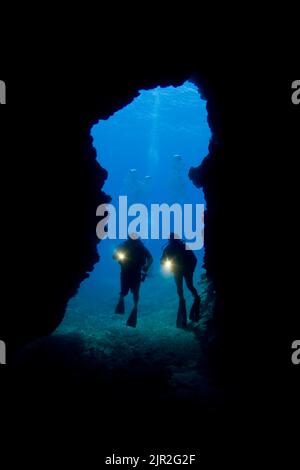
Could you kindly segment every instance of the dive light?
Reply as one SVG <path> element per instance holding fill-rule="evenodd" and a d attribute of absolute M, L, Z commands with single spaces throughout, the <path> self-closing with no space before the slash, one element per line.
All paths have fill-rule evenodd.
<path fill-rule="evenodd" d="M 122 252 L 117 252 L 117 257 L 119 261 L 124 261 L 126 258 L 125 254 Z"/>
<path fill-rule="evenodd" d="M 166 259 L 164 263 L 164 267 L 167 271 L 171 271 L 171 270 L 173 266 L 173 264 L 171 260 L 167 259 Z"/>

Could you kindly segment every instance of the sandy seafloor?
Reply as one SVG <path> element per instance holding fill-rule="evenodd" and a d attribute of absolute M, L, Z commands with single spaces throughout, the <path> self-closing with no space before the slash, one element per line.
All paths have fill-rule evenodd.
<path fill-rule="evenodd" d="M 176 329 L 176 321 L 178 302 L 173 276 L 163 277 L 157 272 L 151 276 L 141 285 L 138 321 L 136 329 L 125 325 L 133 304 L 131 293 L 125 298 L 126 312 L 123 316 L 114 313 L 119 291 L 119 270 L 116 266 L 114 273 L 108 272 L 101 261 L 96 267 L 90 278 L 84 281 L 76 296 L 69 301 L 64 320 L 52 335 L 33 341 L 17 352 L 12 365 L 28 376 L 26 371 L 30 370 L 29 377 L 33 373 L 38 386 L 53 386 L 56 382 L 61 387 L 68 385 L 100 390 L 103 397 L 121 400 L 184 400 L 213 409 L 223 402 L 223 391 L 215 382 L 207 363 L 206 353 L 207 337 L 207 328 L 212 316 L 212 303 L 207 297 L 207 281 L 203 270 L 197 269 L 195 275 L 195 282 L 202 298 L 200 323 L 196 324 L 190 322 L 187 330 Z M 192 295 L 184 288 L 188 314 L 192 303 Z"/>

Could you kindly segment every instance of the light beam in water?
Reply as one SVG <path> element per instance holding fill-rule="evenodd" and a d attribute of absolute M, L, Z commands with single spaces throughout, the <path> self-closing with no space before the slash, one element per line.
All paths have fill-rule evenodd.
<path fill-rule="evenodd" d="M 152 118 L 152 126 L 150 136 L 150 142 L 148 156 L 148 173 L 152 173 L 154 169 L 158 166 L 159 160 L 159 155 L 158 151 L 159 145 L 159 131 L 158 133 L 159 125 L 159 119 L 160 97 L 160 87 L 152 91 L 153 97 L 153 111 L 151 116 Z"/>

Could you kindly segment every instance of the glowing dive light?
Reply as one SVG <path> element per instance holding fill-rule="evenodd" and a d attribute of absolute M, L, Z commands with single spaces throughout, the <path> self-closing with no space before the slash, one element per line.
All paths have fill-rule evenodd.
<path fill-rule="evenodd" d="M 117 255 L 118 259 L 121 261 L 125 260 L 125 254 L 122 252 L 118 252 Z"/>
<path fill-rule="evenodd" d="M 167 259 L 164 263 L 164 266 L 167 271 L 171 271 L 173 264 L 171 260 Z"/>

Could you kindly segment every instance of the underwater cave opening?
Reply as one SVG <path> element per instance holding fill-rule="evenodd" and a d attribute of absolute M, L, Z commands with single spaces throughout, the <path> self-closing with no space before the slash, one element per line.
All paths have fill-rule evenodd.
<path fill-rule="evenodd" d="M 127 196 L 128 206 L 138 203 L 146 206 L 150 210 L 151 204 L 178 204 L 183 208 L 184 204 L 205 204 L 204 191 L 195 187 L 188 177 L 190 167 L 199 165 L 207 153 L 211 134 L 207 121 L 206 101 L 201 99 L 198 88 L 189 81 L 178 87 L 171 86 L 140 91 L 138 96 L 127 106 L 117 112 L 107 120 L 99 121 L 93 128 L 91 132 L 99 163 L 109 172 L 103 190 L 112 197 L 112 203 L 118 212 L 120 196 Z M 99 251 L 103 262 L 111 264 L 111 254 L 117 243 L 111 243 L 108 239 L 99 243 Z M 150 238 L 146 244 L 159 258 L 163 243 Z M 202 264 L 204 250 L 196 253 L 199 260 L 198 267 Z M 175 226 L 175 219 L 171 220 L 171 229 Z"/>
<path fill-rule="evenodd" d="M 128 105 L 105 120 L 101 120 L 90 130 L 100 165 L 107 170 L 108 174 L 103 190 L 112 197 L 112 204 L 118 205 L 119 196 L 126 196 L 129 204 L 141 203 L 147 208 L 152 204 L 205 204 L 203 192 L 195 187 L 188 177 L 189 168 L 198 166 L 207 154 L 211 133 L 207 120 L 206 102 L 201 98 L 198 88 L 191 82 L 187 81 L 180 86 L 169 86 L 139 91 L 139 95 Z M 179 367 L 183 364 L 188 375 L 196 374 L 196 366 L 199 360 L 199 343 L 192 331 L 176 329 L 176 317 L 178 302 L 176 288 L 172 274 L 163 272 L 160 265 L 160 259 L 166 240 L 150 238 L 144 242 L 154 259 L 150 273 L 141 285 L 137 328 L 126 327 L 123 314 L 117 316 L 114 312 L 120 289 L 120 266 L 113 258 L 114 251 L 122 240 L 104 239 L 99 245 L 100 260 L 88 278 L 82 284 L 78 293 L 69 303 L 65 317 L 56 334 L 76 333 L 84 337 L 88 354 L 95 354 L 109 367 L 114 369 L 127 368 L 130 361 L 138 361 L 150 367 Z M 193 280 L 197 289 L 204 299 L 206 286 L 201 281 L 204 271 L 202 266 L 204 250 L 195 251 L 198 261 Z M 130 293 L 125 300 L 126 318 L 132 307 L 132 297 Z M 190 291 L 185 291 L 187 304 L 191 304 L 192 298 Z M 199 329 L 205 325 L 205 316 L 200 320 Z M 178 376 L 176 380 L 187 380 Z M 172 373 L 175 381 L 176 370 Z"/>

